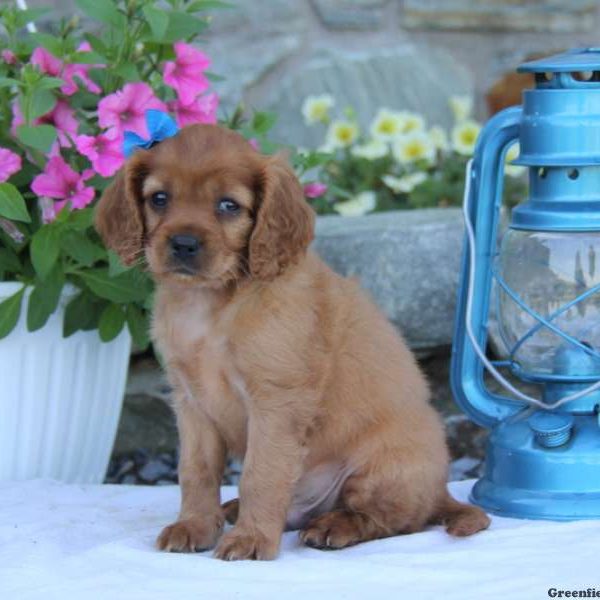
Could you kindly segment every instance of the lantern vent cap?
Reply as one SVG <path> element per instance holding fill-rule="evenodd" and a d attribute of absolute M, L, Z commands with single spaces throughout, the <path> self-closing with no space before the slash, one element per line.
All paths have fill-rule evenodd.
<path fill-rule="evenodd" d="M 525 73 L 547 73 L 600 71 L 600 47 L 588 47 L 586 48 L 579 48 L 563 53 L 540 59 L 524 63 L 518 67 L 517 71 Z"/>

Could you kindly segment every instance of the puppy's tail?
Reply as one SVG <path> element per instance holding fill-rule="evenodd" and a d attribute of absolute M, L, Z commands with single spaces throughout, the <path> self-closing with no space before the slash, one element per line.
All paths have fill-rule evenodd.
<path fill-rule="evenodd" d="M 459 537 L 466 537 L 474 534 L 489 527 L 491 521 L 487 514 L 479 508 L 468 504 L 461 503 L 453 498 L 447 492 L 433 521 L 436 523 L 444 525 L 447 532 L 451 535 Z"/>

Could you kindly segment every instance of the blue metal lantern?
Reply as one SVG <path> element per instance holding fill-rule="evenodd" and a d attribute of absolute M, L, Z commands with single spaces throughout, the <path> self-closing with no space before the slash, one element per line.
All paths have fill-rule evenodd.
<path fill-rule="evenodd" d="M 507 109 L 490 120 L 481 133 L 472 163 L 467 170 L 464 210 L 467 234 L 458 302 L 451 371 L 453 393 L 460 407 L 476 422 L 490 429 L 484 476 L 473 487 L 472 500 L 490 512 L 506 516 L 563 520 L 600 517 L 600 48 L 587 48 L 524 64 L 518 70 L 535 74 L 536 88 L 524 92 L 523 106 Z M 513 163 L 529 167 L 530 198 L 513 209 L 508 229 L 500 241 L 498 233 L 503 184 L 502 177 L 506 151 L 518 140 L 521 154 Z M 497 319 L 497 330 L 507 352 L 501 360 L 492 361 L 485 355 L 490 308 Z M 484 369 L 488 369 L 510 394 L 492 393 L 484 382 Z M 538 387 L 539 395 L 524 394 L 516 380 Z"/>

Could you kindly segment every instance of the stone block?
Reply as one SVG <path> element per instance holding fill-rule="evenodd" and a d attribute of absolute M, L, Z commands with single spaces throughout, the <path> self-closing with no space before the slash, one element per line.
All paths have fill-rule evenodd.
<path fill-rule="evenodd" d="M 402 25 L 409 29 L 442 30 L 487 30 L 549 32 L 569 33 L 574 32 L 588 32 L 596 29 L 598 21 L 598 3 L 594 0 L 518 0 L 514 1 L 500 0 L 405 0 L 402 13 Z"/>
<path fill-rule="evenodd" d="M 322 23 L 328 28 L 334 30 L 374 30 L 382 28 L 385 24 L 384 13 L 389 0 L 311 0 Z"/>
<path fill-rule="evenodd" d="M 308 95 L 330 93 L 336 100 L 339 114 L 347 106 L 352 106 L 356 111 L 360 124 L 366 129 L 380 107 L 416 111 L 423 114 L 429 124 L 451 125 L 452 118 L 447 102 L 449 95 L 473 94 L 473 81 L 471 73 L 448 53 L 425 45 L 406 44 L 386 48 L 366 49 L 359 51 L 339 50 L 317 50 L 296 69 L 285 74 L 281 81 L 272 91 L 266 102 L 268 108 L 278 113 L 279 119 L 274 131 L 274 137 L 282 141 L 315 148 L 323 143 L 325 128 L 318 125 L 310 127 L 304 124 L 301 114 L 301 105 Z"/>

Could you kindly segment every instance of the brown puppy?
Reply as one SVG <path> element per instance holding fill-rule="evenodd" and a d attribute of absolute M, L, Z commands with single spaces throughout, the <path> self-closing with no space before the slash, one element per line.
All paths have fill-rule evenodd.
<path fill-rule="evenodd" d="M 490 519 L 479 509 L 453 501 L 446 489 L 448 456 L 441 421 L 428 402 L 428 388 L 411 353 L 390 324 L 354 282 L 336 275 L 307 248 L 313 236 L 314 215 L 292 170 L 278 158 L 260 155 L 238 134 L 215 126 L 194 124 L 147 151 L 137 151 L 104 194 L 97 212 L 97 227 L 105 241 L 129 264 L 143 256 L 157 284 L 152 336 L 167 366 L 181 441 L 180 480 L 183 500 L 179 519 L 160 533 L 158 548 L 173 551 L 197 551 L 216 546 L 216 556 L 225 559 L 272 559 L 277 555 L 283 528 L 300 528 L 303 542 L 315 548 L 340 548 L 363 541 L 422 530 L 427 524 L 443 522 L 451 535 L 467 536 L 487 527 Z M 221 508 L 219 488 L 227 453 L 245 458 L 239 500 Z M 221 537 L 225 516 L 237 524 Z"/>

